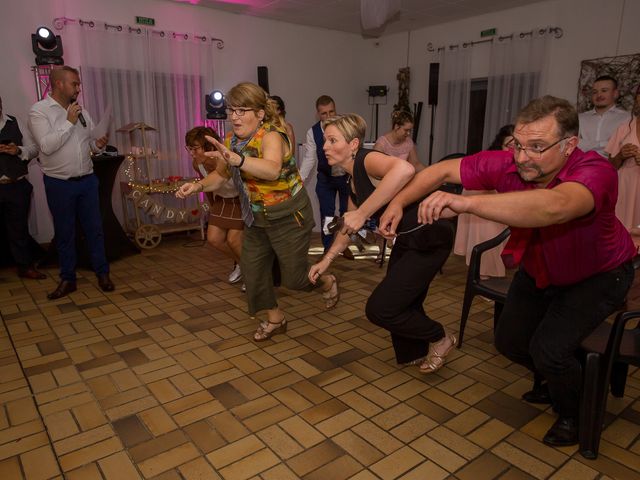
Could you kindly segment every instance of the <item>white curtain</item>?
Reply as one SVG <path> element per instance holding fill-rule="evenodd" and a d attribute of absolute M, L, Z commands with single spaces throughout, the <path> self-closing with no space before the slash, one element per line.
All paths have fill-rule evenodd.
<path fill-rule="evenodd" d="M 484 148 L 488 147 L 502 125 L 513 123 L 517 112 L 531 100 L 543 94 L 547 61 L 549 54 L 550 33 L 535 31 L 531 33 L 517 34 L 493 40 L 491 48 L 487 91 L 486 110 L 484 123 L 483 142 Z"/>
<path fill-rule="evenodd" d="M 194 177 L 189 155 L 184 148 L 184 134 L 193 126 L 204 125 L 204 95 L 213 89 L 213 62 L 217 44 L 210 39 L 189 33 L 157 32 L 144 28 L 108 25 L 102 22 L 66 22 L 64 33 L 79 45 L 79 62 L 82 84 L 81 102 L 97 123 L 110 104 L 113 111 L 109 142 L 125 155 L 131 151 L 131 147 L 143 147 L 139 134 L 134 136 L 133 145 L 128 134 L 115 131 L 128 123 L 143 122 L 157 129 L 147 134 L 150 147 L 157 157 L 151 163 L 151 171 L 147 173 L 144 159 L 137 162 L 139 177 L 157 179 L 173 176 Z M 117 183 L 113 195 L 114 212 L 119 215 L 121 211 L 119 183 Z M 125 174 L 126 160 L 120 171 L 120 180 L 125 182 L 131 179 Z"/>
<path fill-rule="evenodd" d="M 472 46 L 465 47 L 447 47 L 437 53 L 437 60 L 440 64 L 440 73 L 436 119 L 434 131 L 434 145 L 432 163 L 436 163 L 445 156 L 454 153 L 466 153 L 469 113 L 471 76 L 470 78 Z"/>

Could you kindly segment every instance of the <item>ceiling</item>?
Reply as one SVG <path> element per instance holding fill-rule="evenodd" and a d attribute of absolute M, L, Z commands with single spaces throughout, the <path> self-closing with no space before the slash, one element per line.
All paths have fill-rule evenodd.
<path fill-rule="evenodd" d="M 362 31 L 360 12 L 360 0 L 173 0 L 182 3 L 188 3 L 239 14 L 248 15 L 291 23 L 354 33 L 360 33 L 366 36 L 374 36 L 407 31 L 506 9 L 537 2 L 542 0 L 397 0 L 400 4 L 400 11 L 381 27 L 375 30 Z"/>

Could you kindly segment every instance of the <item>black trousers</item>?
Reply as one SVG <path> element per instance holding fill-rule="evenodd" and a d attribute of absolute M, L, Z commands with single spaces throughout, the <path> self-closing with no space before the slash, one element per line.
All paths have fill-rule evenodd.
<path fill-rule="evenodd" d="M 28 180 L 22 179 L 15 183 L 5 184 L 0 184 L 0 217 L 4 222 L 11 253 L 15 262 L 19 268 L 27 268 L 32 262 L 30 250 L 30 240 L 28 226 L 28 219 L 31 200 L 32 186 Z"/>
<path fill-rule="evenodd" d="M 448 220 L 442 220 L 431 225 L 427 225 L 408 234 L 398 236 L 392 250 L 385 277 L 372 293 L 367 302 L 366 309 L 366 317 L 373 323 L 390 331 L 397 362 L 401 364 L 423 357 L 427 354 L 429 343 L 436 342 L 444 337 L 444 329 L 440 323 L 430 318 L 426 313 L 423 306 L 431 282 L 443 265 L 450 254 L 454 239 L 454 225 Z"/>
<path fill-rule="evenodd" d="M 577 417 L 582 386 L 582 369 L 576 353 L 582 340 L 612 313 L 622 305 L 634 278 L 634 271 L 630 261 L 608 272 L 600 273 L 573 285 L 562 287 L 549 286 L 543 289 L 536 288 L 534 279 L 521 268 L 514 276 L 495 334 L 496 348 L 509 359 L 526 367 L 532 371 L 540 374 L 547 380 L 552 401 L 558 414 L 563 417 Z"/>

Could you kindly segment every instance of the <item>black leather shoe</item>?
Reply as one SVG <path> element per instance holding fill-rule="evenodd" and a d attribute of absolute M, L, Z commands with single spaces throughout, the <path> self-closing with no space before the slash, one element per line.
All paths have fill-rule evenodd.
<path fill-rule="evenodd" d="M 569 446 L 578 444 L 578 423 L 576 418 L 572 417 L 559 417 L 543 438 L 543 442 L 548 445 L 555 446 Z"/>
<path fill-rule="evenodd" d="M 536 404 L 551 404 L 551 397 L 549 392 L 547 383 L 543 383 L 538 386 L 534 385 L 534 388 L 530 391 L 524 393 L 521 398 L 529 403 Z"/>
<path fill-rule="evenodd" d="M 97 276 L 98 278 L 98 283 L 101 289 L 106 292 L 110 292 L 115 290 L 115 286 L 111 280 L 108 273 L 106 274 L 102 274 Z"/>
<path fill-rule="evenodd" d="M 61 280 L 56 289 L 51 293 L 46 296 L 50 300 L 54 300 L 65 296 L 73 292 L 77 289 L 75 281 L 71 281 Z"/>
<path fill-rule="evenodd" d="M 18 277 L 37 280 L 47 279 L 47 275 L 42 273 L 38 271 L 32 267 L 26 268 L 18 268 Z"/>

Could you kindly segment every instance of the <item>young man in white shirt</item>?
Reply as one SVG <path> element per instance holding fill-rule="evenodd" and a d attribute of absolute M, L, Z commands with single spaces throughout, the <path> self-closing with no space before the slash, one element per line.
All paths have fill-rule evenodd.
<path fill-rule="evenodd" d="M 609 156 L 604 151 L 609 139 L 624 120 L 629 121 L 629 113 L 615 105 L 619 96 L 617 80 L 610 76 L 605 75 L 597 78 L 593 83 L 591 100 L 594 108 L 579 115 L 579 148 L 584 151 L 593 150 L 605 157 Z"/>
<path fill-rule="evenodd" d="M 29 116 L 29 128 L 41 152 L 40 159 L 47 200 L 54 222 L 56 246 L 60 265 L 60 281 L 56 289 L 47 296 L 52 300 L 60 298 L 76 290 L 76 217 L 79 221 L 86 236 L 92 266 L 98 278 L 98 284 L 103 291 L 113 291 L 115 287 L 109 276 L 109 265 L 105 256 L 104 239 L 98 193 L 98 179 L 94 173 L 91 153 L 100 153 L 106 146 L 108 138 L 104 136 L 96 139 L 92 137 L 93 123 L 89 114 L 76 102 L 80 91 L 80 79 L 78 70 L 67 66 L 52 69 L 50 80 L 51 94 L 32 106 Z"/>

